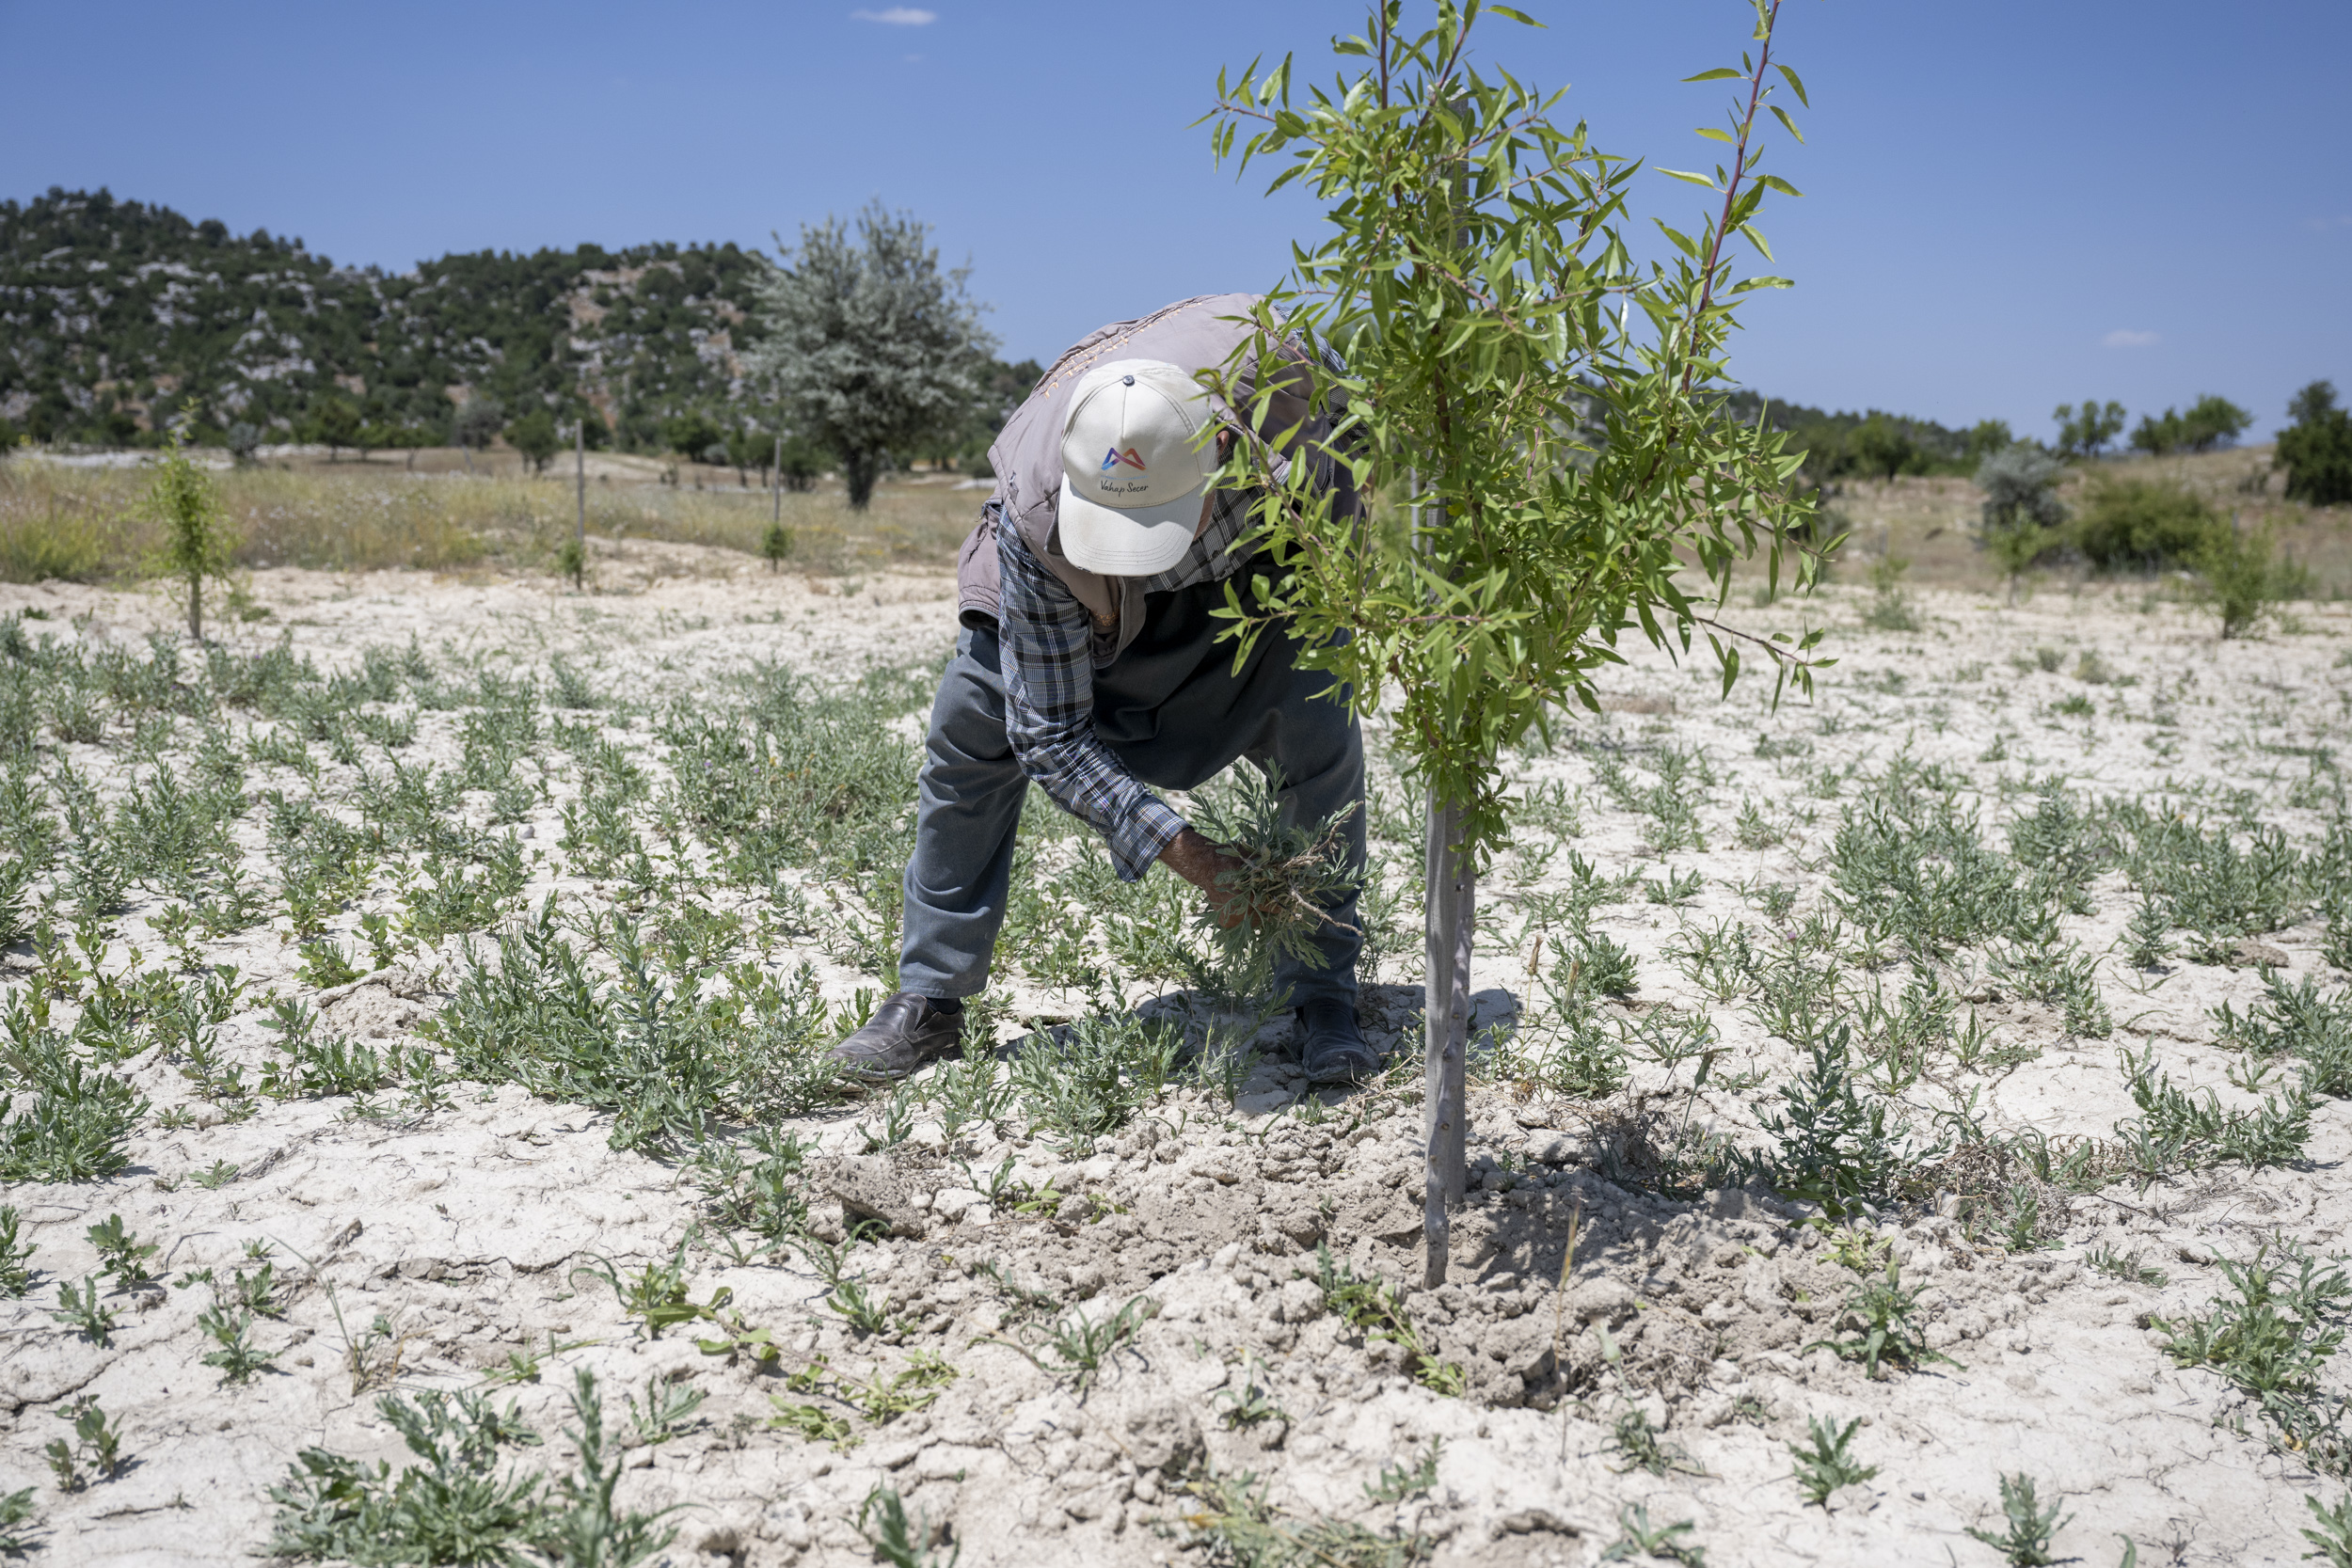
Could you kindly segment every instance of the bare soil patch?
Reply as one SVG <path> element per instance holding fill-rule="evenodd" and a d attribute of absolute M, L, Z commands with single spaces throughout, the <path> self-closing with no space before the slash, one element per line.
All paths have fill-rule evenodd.
<path fill-rule="evenodd" d="M 0 767 L 33 873 L 1 976 L 10 1033 L 0 1069 L 17 1117 L 68 1057 L 143 1099 L 109 1175 L 8 1182 L 32 1276 L 0 1314 L 0 1494 L 33 1487 L 38 1535 L 56 1562 L 229 1561 L 342 1537 L 301 1456 L 422 1466 L 379 1401 L 478 1392 L 544 1438 L 475 1449 L 546 1520 L 582 1518 L 582 1476 L 612 1467 L 607 1539 L 660 1509 L 673 1562 L 867 1563 L 894 1506 L 940 1562 L 1590 1563 L 1687 1549 L 1712 1564 L 1996 1562 L 2004 1474 L 2065 1500 L 2054 1555 L 2201 1564 L 2294 1560 L 2311 1497 L 2344 1495 L 2333 1301 L 2309 1295 L 2308 1369 L 2266 1398 L 2231 1354 L 2180 1350 L 2251 1266 L 2344 1249 L 2352 1119 L 2323 1037 L 2349 1016 L 2344 741 L 2352 698 L 2344 609 L 2305 606 L 2296 633 L 2220 644 L 2207 618 L 2132 594 L 1916 594 L 1916 631 L 1869 630 L 1860 590 L 1750 612 L 1766 623 L 1831 620 L 1838 664 L 1810 705 L 1637 654 L 1601 704 L 1516 760 L 1530 804 L 1481 895 L 1470 1195 L 1443 1288 L 1420 1280 L 1417 811 L 1383 762 L 1371 825 L 1388 905 L 1359 1011 L 1393 1070 L 1359 1092 L 1309 1094 L 1271 1022 L 1248 1059 L 1204 1062 L 1169 879 L 1120 888 L 1084 837 L 1032 811 L 983 1046 L 892 1094 L 848 1093 L 815 1064 L 881 988 L 929 676 L 953 644 L 954 584 L 935 569 L 774 576 L 735 553 L 631 539 L 599 555 L 592 595 L 536 578 L 257 571 L 261 606 L 212 660 L 171 641 L 168 600 L 91 586 L 0 587 L 22 738 Z M 88 1399 L 114 1423 L 128 1465 L 61 1492 L 43 1453 Z M 1793 1122 L 1832 1039 L 1859 1123 L 1804 1142 Z M 1811 1503 L 1797 1475 L 1818 1424 L 1845 1431 L 1859 1477 Z M 1903 1338 L 1873 1367 L 1863 1317 L 1894 1261 Z M 87 1231 L 112 1215 L 156 1254 L 110 1275 Z M 87 1280 L 114 1322 L 103 1339 L 56 1316 Z M 586 1442 L 573 1394 L 593 1372 L 608 1444 Z"/>

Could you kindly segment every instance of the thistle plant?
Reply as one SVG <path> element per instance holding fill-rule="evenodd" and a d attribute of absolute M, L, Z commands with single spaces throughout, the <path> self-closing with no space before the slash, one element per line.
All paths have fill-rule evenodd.
<path fill-rule="evenodd" d="M 1690 80 L 1740 83 L 1725 126 L 1699 133 L 1726 148 L 1729 167 L 1664 173 L 1708 190 L 1720 206 L 1692 234 L 1669 228 L 1673 263 L 1637 264 L 1619 233 L 1639 166 L 1549 120 L 1557 101 L 1506 73 L 1489 81 L 1465 62 L 1471 28 L 1485 14 L 1528 23 L 1518 11 L 1441 1 L 1427 30 L 1406 30 L 1403 0 L 1380 0 L 1361 35 L 1334 44 L 1361 70 L 1295 103 L 1291 63 L 1218 79 L 1213 146 L 1241 162 L 1282 162 L 1274 189 L 1298 180 L 1326 206 L 1327 236 L 1295 246 L 1294 274 L 1252 311 L 1255 334 L 1203 381 L 1243 418 L 1219 482 L 1259 495 L 1248 547 L 1270 552 L 1280 574 L 1253 578 L 1250 603 L 1228 589 L 1229 634 L 1246 649 L 1272 631 L 1296 640 L 1299 665 L 1329 673 L 1359 713 L 1377 711 L 1391 684 L 1403 689 L 1394 729 L 1399 758 L 1428 792 L 1428 1283 L 1444 1277 L 1446 1212 L 1466 1192 L 1463 1101 L 1475 866 L 1507 844 L 1508 783 L 1501 756 L 1567 702 L 1597 708 L 1593 684 L 1624 632 L 1686 647 L 1704 632 L 1729 686 L 1745 645 L 1804 684 L 1814 640 L 1753 637 L 1721 619 L 1735 562 L 1764 548 L 1774 591 L 1787 569 L 1809 585 L 1818 565 L 1794 541 L 1810 510 L 1789 484 L 1801 461 L 1772 430 L 1725 419 L 1726 347 L 1740 303 L 1784 279 L 1737 276 L 1728 247 L 1740 238 L 1770 256 L 1756 221 L 1767 191 L 1797 193 L 1760 166 L 1759 119 L 1782 83 L 1803 102 L 1803 83 L 1785 64 L 1768 87 L 1779 0 L 1755 0 L 1752 52 Z M 1686 559 L 1699 567 L 1700 594 L 1681 585 Z M 1367 517 L 1366 496 L 1389 498 L 1391 509 Z"/>

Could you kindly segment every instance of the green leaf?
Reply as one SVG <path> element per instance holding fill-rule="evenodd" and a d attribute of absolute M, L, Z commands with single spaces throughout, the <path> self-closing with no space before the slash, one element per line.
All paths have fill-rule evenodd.
<path fill-rule="evenodd" d="M 1719 128 L 1706 127 L 1698 127 L 1692 129 L 1697 135 L 1727 144 L 1734 144 L 1734 138 L 1726 132 Z"/>
<path fill-rule="evenodd" d="M 1705 175 L 1658 166 L 1658 171 L 1672 178 L 1712 190 L 1719 188 L 1711 179 Z"/>
<path fill-rule="evenodd" d="M 1804 139 L 1801 132 L 1788 114 L 1778 106 L 1768 104 L 1768 108 L 1779 120 L 1783 126 L 1798 142 L 1803 143 Z"/>
<path fill-rule="evenodd" d="M 1776 175 L 1758 175 L 1758 182 L 1765 187 L 1793 198 L 1801 198 L 1803 193 Z"/>
<path fill-rule="evenodd" d="M 1541 28 L 1546 25 L 1526 13 L 1510 7 L 1496 5 L 1487 7 L 1486 10 L 1491 14 L 1498 15 L 1526 25 Z"/>
<path fill-rule="evenodd" d="M 1809 99 L 1800 77 L 1789 66 L 1776 63 L 1775 67 L 1797 95 L 1802 105 L 1809 108 Z"/>
<path fill-rule="evenodd" d="M 1732 68 L 1725 67 L 1713 69 L 1681 80 L 1686 83 L 1692 83 L 1715 80 L 1740 78 L 1743 72 Z"/>

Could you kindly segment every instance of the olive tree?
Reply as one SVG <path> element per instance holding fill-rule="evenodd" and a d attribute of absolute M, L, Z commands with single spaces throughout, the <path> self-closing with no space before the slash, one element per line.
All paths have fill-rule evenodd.
<path fill-rule="evenodd" d="M 978 325 L 980 308 L 966 295 L 969 267 L 942 270 L 927 227 L 907 214 L 892 214 L 876 203 L 858 215 L 856 240 L 838 219 L 803 228 L 797 252 L 778 243 L 785 261 L 755 284 L 768 336 L 746 355 L 746 370 L 781 403 L 787 424 L 832 452 L 840 465 L 851 508 L 864 509 L 887 456 L 970 416 L 997 341 Z"/>
<path fill-rule="evenodd" d="M 1270 633 L 1296 638 L 1301 664 L 1330 673 L 1360 713 L 1399 691 L 1392 734 L 1405 765 L 1427 792 L 1427 1278 L 1443 1279 L 1453 1207 L 1464 1196 L 1464 1075 L 1476 867 L 1506 841 L 1510 805 L 1500 754 L 1568 703 L 1597 711 L 1594 682 L 1629 634 L 1686 654 L 1704 634 L 1728 690 L 1746 649 L 1808 684 L 1815 636 L 1756 635 L 1723 620 L 1735 562 L 1763 551 L 1770 589 L 1815 580 L 1820 558 L 1797 543 L 1812 514 L 1791 483 L 1802 461 L 1774 431 L 1726 417 L 1725 348 L 1740 302 L 1784 280 L 1734 268 L 1735 242 L 1771 258 L 1756 220 L 1767 192 L 1798 193 L 1760 166 L 1762 114 L 1796 127 L 1770 98 L 1782 84 L 1803 103 L 1797 73 L 1771 59 L 1778 0 L 1754 0 L 1754 46 L 1740 62 L 1687 79 L 1739 83 L 1724 124 L 1698 133 L 1725 150 L 1713 171 L 1654 171 L 1711 192 L 1711 210 L 1694 229 L 1665 228 L 1666 260 L 1640 262 L 1620 232 L 1640 166 L 1549 119 L 1559 97 L 1466 63 L 1477 0 L 1439 0 L 1433 26 L 1405 31 L 1402 0 L 1381 0 L 1362 35 L 1334 42 L 1354 71 L 1295 97 L 1291 63 L 1219 80 L 1213 135 L 1219 154 L 1279 162 L 1272 188 L 1300 182 L 1326 206 L 1327 228 L 1257 311 L 1255 337 L 1209 385 L 1230 399 L 1255 398 L 1222 480 L 1261 492 L 1249 547 L 1270 549 L 1281 570 L 1228 597 L 1229 633 L 1244 644 Z M 1294 341 L 1335 420 L 1326 449 L 1307 456 L 1264 425 L 1281 377 L 1241 378 L 1245 359 L 1260 363 Z M 1383 498 L 1370 517 L 1346 515 L 1325 483 L 1332 463 L 1351 466 L 1359 493 Z M 1492 5 L 1483 12 L 1533 25 L 1521 13 Z"/>

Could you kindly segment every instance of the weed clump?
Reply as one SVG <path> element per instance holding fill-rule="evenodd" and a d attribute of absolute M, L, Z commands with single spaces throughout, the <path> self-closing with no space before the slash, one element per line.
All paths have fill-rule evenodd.
<path fill-rule="evenodd" d="M 2346 1315 L 2352 1315 L 2352 1283 L 2340 1268 L 2326 1267 L 2291 1243 L 2276 1261 L 2267 1243 L 2250 1262 L 2219 1261 L 2230 1292 L 2215 1298 L 2198 1317 L 2153 1322 L 2168 1352 L 2180 1366 L 2211 1368 L 2253 1402 L 2275 1433 L 2275 1444 L 2332 1475 L 2352 1473 L 2352 1442 L 2342 1430 L 2345 1401 L 2320 1386 L 2322 1370 L 2344 1340 Z"/>
<path fill-rule="evenodd" d="M 564 1429 L 577 1457 L 574 1470 L 552 1477 L 520 1471 L 506 1463 L 507 1452 L 544 1442 L 511 1405 L 500 1410 L 478 1393 L 426 1390 L 414 1402 L 388 1395 L 376 1406 L 418 1461 L 394 1473 L 389 1462 L 367 1465 L 321 1448 L 306 1448 L 270 1496 L 277 1508 L 268 1552 L 295 1560 L 390 1563 L 516 1561 L 529 1550 L 566 1562 L 593 1562 L 625 1568 L 660 1552 L 676 1533 L 660 1526 L 660 1516 L 619 1509 L 613 1496 L 626 1458 L 607 1437 L 596 1378 L 582 1368 L 570 1397 L 579 1425 Z"/>
<path fill-rule="evenodd" d="M 1972 1527 L 1965 1533 L 2000 1552 L 2010 1568 L 2045 1568 L 2062 1560 L 2050 1556 L 2052 1539 L 2071 1517 L 2061 1518 L 2062 1500 L 2054 1500 L 2044 1509 L 2040 1503 L 2035 1481 L 2027 1474 L 2004 1474 L 2000 1477 L 1999 1491 L 2006 1528 L 1997 1533 Z"/>

